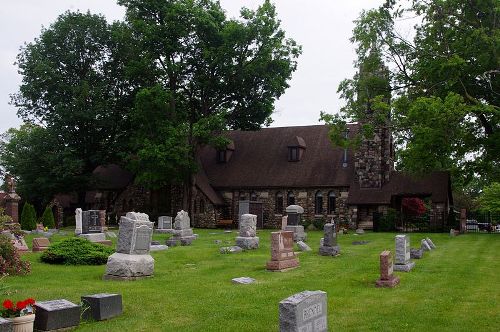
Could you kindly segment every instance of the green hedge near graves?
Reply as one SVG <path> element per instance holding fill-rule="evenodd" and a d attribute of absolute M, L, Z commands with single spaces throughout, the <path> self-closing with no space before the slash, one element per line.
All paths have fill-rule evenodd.
<path fill-rule="evenodd" d="M 109 256 L 114 253 L 114 249 L 100 244 L 94 243 L 82 238 L 73 237 L 51 245 L 41 256 L 41 261 L 46 263 L 53 264 L 76 265 L 101 265 L 106 264 Z"/>

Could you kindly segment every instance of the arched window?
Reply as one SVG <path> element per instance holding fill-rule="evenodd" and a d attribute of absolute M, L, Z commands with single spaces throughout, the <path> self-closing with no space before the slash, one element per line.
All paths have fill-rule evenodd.
<path fill-rule="evenodd" d="M 200 213 L 205 213 L 205 203 L 204 199 L 200 199 L 200 203 L 199 210 Z"/>
<path fill-rule="evenodd" d="M 287 195 L 287 203 L 288 207 L 290 205 L 295 205 L 295 196 L 293 192 L 291 191 L 289 191 Z"/>
<path fill-rule="evenodd" d="M 335 193 L 332 191 L 331 190 L 328 194 L 328 214 L 334 214 L 335 211 L 336 197 Z"/>
<path fill-rule="evenodd" d="M 275 202 L 275 214 L 283 214 L 283 195 L 281 192 L 277 192 L 279 193 L 276 193 Z"/>
<path fill-rule="evenodd" d="M 256 192 L 252 191 L 250 195 L 250 201 L 257 201 L 257 196 Z"/>
<path fill-rule="evenodd" d="M 317 191 L 315 195 L 315 214 L 317 214 L 318 215 L 323 213 L 323 195 L 321 191 Z"/>

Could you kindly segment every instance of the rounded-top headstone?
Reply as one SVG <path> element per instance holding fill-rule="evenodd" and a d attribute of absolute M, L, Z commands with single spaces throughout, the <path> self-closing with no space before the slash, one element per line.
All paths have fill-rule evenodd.
<path fill-rule="evenodd" d="M 289 213 L 303 214 L 304 213 L 304 209 L 301 206 L 297 205 L 289 205 L 291 206 L 286 207 L 286 212 Z"/>

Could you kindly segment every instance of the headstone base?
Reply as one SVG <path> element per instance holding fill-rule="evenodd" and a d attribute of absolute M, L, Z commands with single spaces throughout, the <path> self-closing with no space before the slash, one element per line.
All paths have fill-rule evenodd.
<path fill-rule="evenodd" d="M 78 236 L 86 239 L 92 242 L 96 242 L 105 241 L 106 239 L 106 237 L 105 233 L 88 233 L 86 234 L 82 234 L 78 235 Z"/>
<path fill-rule="evenodd" d="M 166 234 L 173 234 L 174 230 L 175 229 L 155 229 L 154 231 L 155 233 Z"/>
<path fill-rule="evenodd" d="M 320 246 L 319 250 L 319 254 L 323 256 L 336 256 L 340 254 L 340 246 Z"/>
<path fill-rule="evenodd" d="M 381 287 L 392 288 L 399 284 L 400 280 L 398 277 L 394 276 L 392 276 L 392 277 L 386 280 L 378 279 L 376 282 L 376 287 Z"/>
<path fill-rule="evenodd" d="M 236 246 L 238 246 L 244 249 L 257 249 L 259 246 L 259 237 L 242 237 L 238 236 L 237 238 L 236 236 Z"/>
<path fill-rule="evenodd" d="M 266 265 L 267 270 L 274 272 L 286 271 L 292 269 L 296 268 L 299 266 L 299 262 L 297 258 L 293 258 L 293 259 L 284 260 L 280 261 L 268 261 Z"/>
<path fill-rule="evenodd" d="M 304 232 L 304 227 L 300 225 L 288 225 L 285 227 L 285 231 L 292 231 L 293 233 L 293 238 L 294 242 L 302 241 L 306 241 L 307 239 L 307 233 Z"/>
<path fill-rule="evenodd" d="M 164 245 L 151 245 L 150 247 L 150 251 L 160 251 L 167 250 L 168 248 L 168 246 Z"/>
<path fill-rule="evenodd" d="M 118 316 L 122 314 L 122 296 L 118 294 L 94 294 L 94 295 L 81 296 L 81 301 L 83 304 L 88 306 L 88 309 L 83 311 L 82 315 L 84 319 L 92 319 L 98 321 L 100 321 L 112 318 Z"/>
<path fill-rule="evenodd" d="M 423 256 L 423 249 L 417 249 L 411 248 L 410 251 L 410 257 L 413 259 L 421 259 Z"/>
<path fill-rule="evenodd" d="M 108 259 L 106 270 L 104 277 L 105 280 L 109 279 L 118 280 L 134 280 L 152 276 L 154 272 L 154 259 L 149 255 L 133 255 L 118 253 L 113 253 Z"/>
<path fill-rule="evenodd" d="M 412 270 L 415 265 L 415 262 L 410 262 L 406 264 L 394 264 L 394 271 L 408 272 Z"/>

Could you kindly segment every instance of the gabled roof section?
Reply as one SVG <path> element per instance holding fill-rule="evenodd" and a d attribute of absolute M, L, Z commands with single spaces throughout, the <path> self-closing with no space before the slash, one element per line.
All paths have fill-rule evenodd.
<path fill-rule="evenodd" d="M 329 128 L 325 125 L 309 126 L 266 128 L 255 131 L 230 131 L 226 136 L 234 142 L 235 149 L 231 158 L 227 163 L 217 163 L 215 149 L 207 146 L 200 151 L 202 165 L 211 186 L 218 189 L 227 188 L 314 187 L 348 186 L 351 182 L 354 175 L 353 151 L 348 151 L 348 167 L 342 168 L 343 148 L 333 147 L 328 135 Z M 293 140 L 298 144 L 308 144 L 300 161 L 292 163 L 288 162 L 288 146 Z M 358 125 L 349 125 L 350 133 L 354 134 Z"/>
<path fill-rule="evenodd" d="M 120 190 L 125 188 L 132 183 L 133 179 L 133 174 L 126 170 L 115 164 L 110 164 L 108 165 L 103 165 L 96 167 L 92 174 L 94 179 L 96 182 L 95 189 L 104 190 Z"/>
<path fill-rule="evenodd" d="M 390 204 L 392 196 L 411 197 L 430 197 L 433 202 L 441 203 L 449 201 L 451 205 L 452 203 L 450 172 L 440 171 L 434 172 L 428 175 L 418 177 L 397 171 L 391 173 L 389 182 L 379 189 L 360 188 L 356 180 L 351 184 L 347 204 Z"/>

